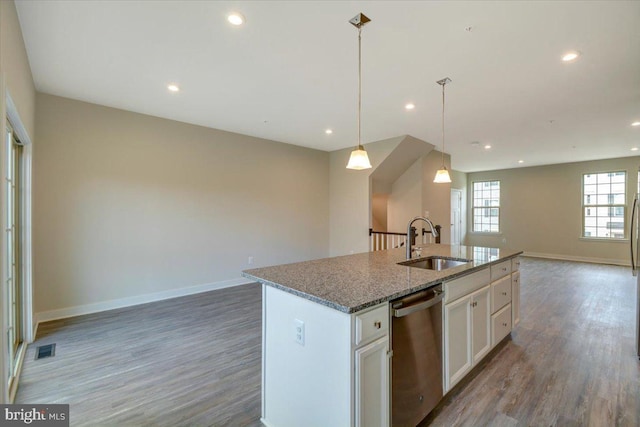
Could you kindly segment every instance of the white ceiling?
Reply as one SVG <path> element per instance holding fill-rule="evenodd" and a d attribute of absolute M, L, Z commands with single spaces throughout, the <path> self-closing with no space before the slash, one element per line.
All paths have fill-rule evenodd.
<path fill-rule="evenodd" d="M 16 0 L 17 7 L 36 87 L 42 92 L 322 150 L 330 151 L 356 145 L 357 30 L 347 21 L 361 11 L 373 20 L 362 31 L 363 78 L 362 141 L 366 143 L 407 134 L 441 146 L 441 87 L 434 82 L 448 76 L 454 81 L 446 87 L 446 151 L 452 155 L 454 168 L 465 172 L 637 155 L 629 149 L 640 145 L 640 128 L 629 125 L 640 118 L 640 1 L 515 1 L 511 2 L 415 1 L 28 1 Z M 244 27 L 232 27 L 225 19 L 229 11 L 239 11 L 247 18 Z M 575 63 L 562 63 L 560 56 L 569 49 L 583 52 Z M 168 93 L 166 86 L 174 81 L 183 89 L 177 94 Z M 403 109 L 407 102 L 416 103 L 413 112 Z M 334 130 L 332 135 L 325 134 L 326 127 Z M 481 147 L 491 143 L 490 151 Z"/>

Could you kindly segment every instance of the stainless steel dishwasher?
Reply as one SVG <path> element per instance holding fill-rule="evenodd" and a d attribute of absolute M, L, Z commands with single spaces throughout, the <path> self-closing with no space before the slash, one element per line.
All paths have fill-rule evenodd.
<path fill-rule="evenodd" d="M 391 302 L 392 328 L 392 405 L 391 410 L 393 426 L 402 427 L 417 426 L 441 400 L 443 396 L 442 357 L 442 303 L 443 295 L 442 284 L 432 287 Z"/>

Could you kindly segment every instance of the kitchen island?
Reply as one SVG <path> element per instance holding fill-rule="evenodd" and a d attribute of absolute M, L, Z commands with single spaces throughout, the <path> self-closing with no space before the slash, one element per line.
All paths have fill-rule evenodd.
<path fill-rule="evenodd" d="M 510 332 L 512 323 L 511 278 L 519 251 L 504 249 L 441 245 L 423 245 L 422 258 L 435 256 L 471 260 L 466 264 L 441 271 L 398 265 L 405 260 L 405 249 L 393 249 L 248 270 L 242 275 L 263 284 L 262 423 L 272 427 L 299 426 L 361 426 L 390 425 L 389 373 L 390 341 L 390 301 L 443 283 L 445 291 L 444 330 L 445 351 L 444 358 L 445 379 L 443 386 L 445 393 L 470 370 L 496 343 Z M 486 330 L 473 335 L 475 316 L 470 311 L 478 292 L 486 292 Z M 498 295 L 502 294 L 504 286 L 496 290 L 496 302 L 491 299 L 493 282 L 503 282 L 509 275 L 509 303 L 498 307 Z M 453 322 L 465 318 L 459 325 L 448 322 L 446 309 L 450 304 L 452 309 L 450 317 Z M 485 348 L 473 349 L 479 343 L 485 331 L 487 341 Z M 503 321 L 508 307 L 509 322 Z M 494 313 L 492 303 L 501 310 Z M 461 304 L 469 297 L 471 304 Z M 461 314 L 460 307 L 467 311 Z"/>

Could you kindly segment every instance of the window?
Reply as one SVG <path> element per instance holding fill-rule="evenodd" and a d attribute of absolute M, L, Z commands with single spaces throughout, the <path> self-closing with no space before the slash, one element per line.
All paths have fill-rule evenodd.
<path fill-rule="evenodd" d="M 583 175 L 583 237 L 611 239 L 623 239 L 625 234 L 626 172 L 618 171 Z"/>
<path fill-rule="evenodd" d="M 499 232 L 500 191 L 500 181 L 473 182 L 473 232 Z"/>

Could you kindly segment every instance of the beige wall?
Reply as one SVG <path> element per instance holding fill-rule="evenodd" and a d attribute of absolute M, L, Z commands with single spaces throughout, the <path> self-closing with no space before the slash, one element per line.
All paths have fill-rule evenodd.
<path fill-rule="evenodd" d="M 388 194 L 373 194 L 371 202 L 372 204 L 372 226 L 373 230 L 378 231 L 387 231 L 387 212 Z"/>
<path fill-rule="evenodd" d="M 637 173 L 640 162 L 640 157 L 623 158 L 566 164 L 472 173 L 468 173 L 468 189 L 471 194 L 474 181 L 501 180 L 501 199 L 500 224 L 501 232 L 497 235 L 485 235 L 472 232 L 471 203 L 472 194 L 468 195 L 469 207 L 469 229 L 466 242 L 470 245 L 506 247 L 523 250 L 527 253 L 571 259 L 628 264 L 628 240 L 615 242 L 595 241 L 581 238 L 582 228 L 582 175 L 586 173 L 627 170 L 627 202 L 629 207 L 637 188 Z"/>
<path fill-rule="evenodd" d="M 421 157 L 407 169 L 392 185 L 392 190 L 388 197 L 387 216 L 387 229 L 392 232 L 406 232 L 408 221 L 415 216 L 422 215 L 422 192 L 423 186 L 422 179 L 423 173 L 422 171 L 423 161 Z"/>
<path fill-rule="evenodd" d="M 14 2 L 9 0 L 1 0 L 0 5 L 0 61 L 2 73 L 6 84 L 6 90 L 10 95 L 16 107 L 27 134 L 32 138 L 34 137 L 35 119 L 35 89 L 27 55 Z M 5 92 L 2 97 L 4 103 Z"/>
<path fill-rule="evenodd" d="M 194 286 L 238 280 L 242 269 L 326 257 L 329 245 L 329 196 L 328 153 L 148 116 L 44 94 L 37 94 L 37 136 L 34 197 L 36 311 L 41 312 L 94 304 Z M 248 256 L 254 256 L 254 265 L 248 265 Z"/>
<path fill-rule="evenodd" d="M 423 157 L 423 190 L 422 213 L 429 212 L 429 217 L 435 225 L 442 225 L 441 234 L 441 243 L 446 244 L 450 243 L 450 228 L 451 206 L 450 198 L 451 194 L 451 184 L 435 183 L 433 181 L 437 171 L 442 165 L 443 153 L 435 150 Z M 450 155 L 444 154 L 444 163 L 451 173 L 450 160 Z"/>
<path fill-rule="evenodd" d="M 346 165 L 353 148 L 338 150 L 330 153 L 330 256 L 336 256 L 369 251 L 369 237 L 368 230 L 372 223 L 372 211 L 371 207 L 372 191 L 371 174 L 375 169 L 393 150 L 405 137 L 402 136 L 365 145 L 373 169 L 358 171 L 346 169 Z"/>

